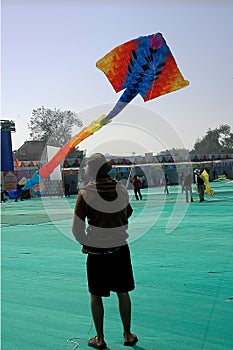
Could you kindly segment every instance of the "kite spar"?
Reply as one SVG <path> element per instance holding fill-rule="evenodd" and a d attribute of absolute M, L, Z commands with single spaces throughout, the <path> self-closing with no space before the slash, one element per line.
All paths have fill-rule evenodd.
<path fill-rule="evenodd" d="M 147 36 L 142 36 L 136 39 L 131 40 L 115 48 L 107 54 L 96 63 L 97 68 L 104 72 L 116 92 L 125 90 L 113 108 L 108 115 L 103 115 L 98 119 L 93 121 L 74 136 L 62 147 L 48 163 L 43 165 L 39 171 L 30 179 L 29 178 L 23 190 L 31 188 L 50 175 L 53 171 L 69 153 L 75 146 L 110 122 L 117 115 L 132 101 L 134 97 L 140 94 L 145 102 L 160 96 L 182 88 L 190 84 L 184 79 L 167 44 L 161 33 L 157 33 Z"/>

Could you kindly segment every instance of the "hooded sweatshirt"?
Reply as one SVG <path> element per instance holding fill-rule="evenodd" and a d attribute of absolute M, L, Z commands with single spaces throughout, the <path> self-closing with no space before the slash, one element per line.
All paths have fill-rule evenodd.
<path fill-rule="evenodd" d="M 117 247 L 125 244 L 128 237 L 128 235 L 126 231 L 128 227 L 128 219 L 131 215 L 133 211 L 129 201 L 128 193 L 125 187 L 119 182 L 109 177 L 102 178 L 98 178 L 94 181 L 89 182 L 79 193 L 77 197 L 73 226 L 73 233 L 76 239 L 82 244 L 89 247 L 104 248 Z"/>

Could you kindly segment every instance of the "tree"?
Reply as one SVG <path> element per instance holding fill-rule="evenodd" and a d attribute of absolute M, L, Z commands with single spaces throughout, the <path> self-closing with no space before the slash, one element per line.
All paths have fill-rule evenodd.
<path fill-rule="evenodd" d="M 233 151 L 233 134 L 229 125 L 222 125 L 219 127 L 220 135 L 220 144 L 221 144 L 223 148 L 225 153 L 232 153 Z"/>
<path fill-rule="evenodd" d="M 181 156 L 187 156 L 185 155 L 189 154 L 189 150 L 184 148 L 174 148 L 167 150 L 168 149 L 159 152 L 157 155 L 164 155 Z"/>
<path fill-rule="evenodd" d="M 33 109 L 31 118 L 28 127 L 30 131 L 30 137 L 34 140 L 47 142 L 51 145 L 60 147 L 64 145 L 71 137 L 72 126 L 76 125 L 76 126 L 80 127 L 84 124 L 82 122 L 76 113 L 71 111 L 62 111 L 59 109 L 50 110 L 52 109 L 47 109 L 43 106 L 37 109 Z"/>
<path fill-rule="evenodd" d="M 197 140 L 194 145 L 194 149 L 189 153 L 194 154 L 206 154 L 210 153 L 214 154 L 221 153 L 232 153 L 233 151 L 233 134 L 229 125 L 225 124 L 226 125 L 221 125 L 217 128 L 213 129 L 214 130 L 209 129 L 206 133 L 201 139 L 197 139 Z"/>

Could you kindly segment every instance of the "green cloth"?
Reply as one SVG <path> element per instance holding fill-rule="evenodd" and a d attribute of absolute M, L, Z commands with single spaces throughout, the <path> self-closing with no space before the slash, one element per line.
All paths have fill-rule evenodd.
<path fill-rule="evenodd" d="M 132 302 L 132 331 L 136 333 L 139 339 L 135 349 L 146 350 L 231 350 L 233 342 L 233 259 L 233 183 L 229 181 L 224 183 L 211 183 L 215 194 L 213 198 L 206 194 L 204 202 L 200 203 L 195 187 L 193 191 L 194 203 L 185 203 L 185 193 L 181 194 L 180 186 L 170 186 L 168 195 L 163 193 L 163 188 L 142 189 L 143 201 L 135 201 L 133 192 L 129 191 L 131 204 L 134 212 L 129 224 L 134 229 L 129 231 L 131 239 L 130 245 L 136 288 L 131 294 Z M 81 246 L 72 240 L 71 225 L 76 197 L 69 198 L 35 198 L 16 203 L 12 199 L 2 205 L 2 350 L 42 350 L 73 349 L 75 344 L 67 342 L 67 338 L 79 337 L 80 350 L 88 349 L 87 340 L 96 334 L 91 317 L 85 270 L 86 256 L 81 253 Z M 116 296 L 112 294 L 110 298 L 105 298 L 105 333 L 106 341 L 110 349 L 117 350 L 124 349 L 122 331 Z"/>

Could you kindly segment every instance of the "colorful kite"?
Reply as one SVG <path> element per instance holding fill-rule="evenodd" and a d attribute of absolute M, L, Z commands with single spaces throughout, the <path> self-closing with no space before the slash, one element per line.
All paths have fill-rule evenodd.
<path fill-rule="evenodd" d="M 116 92 L 126 89 L 112 111 L 107 115 L 106 120 L 110 120 L 114 117 L 139 93 L 145 101 L 147 101 L 187 86 L 190 83 L 184 79 L 178 68 L 174 58 L 162 35 L 159 33 L 148 36 L 144 36 L 121 45 L 112 50 L 96 63 L 97 67 L 103 71 L 106 75 Z"/>
<path fill-rule="evenodd" d="M 147 36 L 143 36 L 125 43 L 112 50 L 97 62 L 96 66 L 103 71 L 109 80 L 116 92 L 125 90 L 116 104 L 113 109 L 107 116 L 103 115 L 98 119 L 91 122 L 88 126 L 83 128 L 80 132 L 71 138 L 57 153 L 47 164 L 43 165 L 41 169 L 28 181 L 23 190 L 33 187 L 45 178 L 49 176 L 53 171 L 76 145 L 110 122 L 115 116 L 119 114 L 126 105 L 139 93 L 145 101 L 147 101 L 187 86 L 190 83 L 184 79 L 178 68 L 174 58 L 161 33 L 158 33 Z"/>

